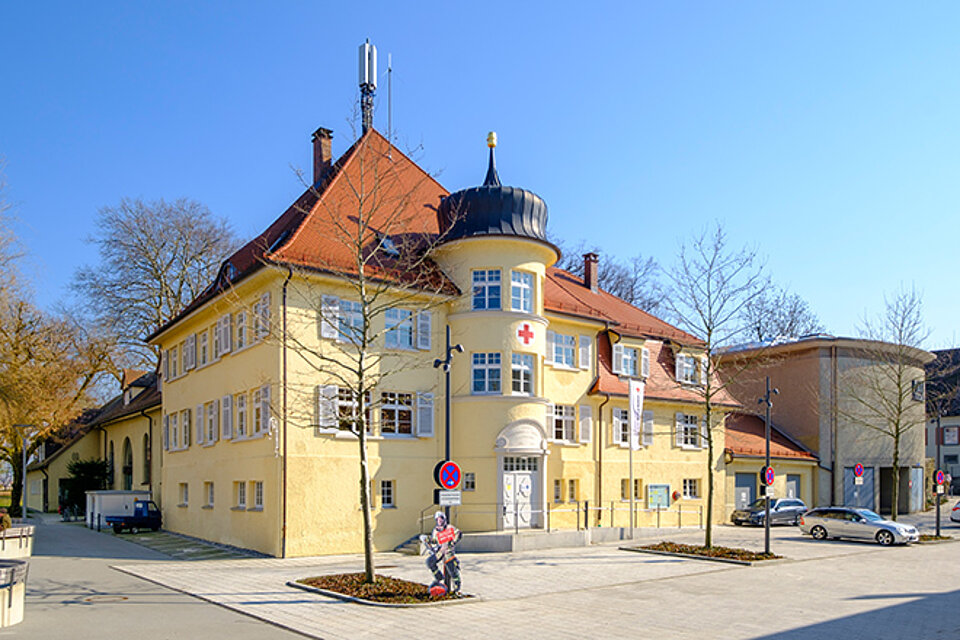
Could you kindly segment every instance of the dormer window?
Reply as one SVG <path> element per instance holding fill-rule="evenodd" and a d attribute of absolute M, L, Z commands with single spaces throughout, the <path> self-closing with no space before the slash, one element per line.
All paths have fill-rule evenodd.
<path fill-rule="evenodd" d="M 706 364 L 705 357 L 679 353 L 676 356 L 676 377 L 677 381 L 683 384 L 702 385 L 706 383 Z"/>

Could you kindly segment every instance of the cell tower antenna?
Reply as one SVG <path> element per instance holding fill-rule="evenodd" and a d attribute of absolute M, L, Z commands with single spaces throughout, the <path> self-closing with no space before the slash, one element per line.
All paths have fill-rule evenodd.
<path fill-rule="evenodd" d="M 377 80 L 377 54 L 376 47 L 370 44 L 368 39 L 359 48 L 359 83 L 361 95 L 362 133 L 366 133 L 373 125 L 373 111 Z"/>

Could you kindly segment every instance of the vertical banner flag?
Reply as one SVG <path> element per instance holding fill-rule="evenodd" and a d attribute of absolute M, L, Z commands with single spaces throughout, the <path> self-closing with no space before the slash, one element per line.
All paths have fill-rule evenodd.
<path fill-rule="evenodd" d="M 643 415 L 644 388 L 645 386 L 642 380 L 630 379 L 629 384 L 629 413 L 630 435 L 630 445 L 633 450 L 640 450 L 640 436 L 642 431 Z"/>

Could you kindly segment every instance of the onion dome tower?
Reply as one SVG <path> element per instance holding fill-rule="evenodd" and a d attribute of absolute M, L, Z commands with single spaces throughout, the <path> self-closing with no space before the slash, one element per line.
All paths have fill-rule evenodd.
<path fill-rule="evenodd" d="M 445 241 L 481 236 L 517 236 L 546 242 L 547 207 L 543 199 L 527 189 L 502 185 L 496 168 L 494 152 L 497 142 L 496 133 L 491 131 L 486 139 L 489 149 L 489 165 L 484 183 L 480 186 L 457 191 L 444 198 L 439 207 L 439 225 Z"/>

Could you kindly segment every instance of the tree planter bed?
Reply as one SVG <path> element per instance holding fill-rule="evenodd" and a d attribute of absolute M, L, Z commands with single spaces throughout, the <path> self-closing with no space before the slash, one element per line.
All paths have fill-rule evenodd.
<path fill-rule="evenodd" d="M 942 535 L 938 538 L 934 535 L 924 534 L 919 537 L 918 544 L 936 544 L 952 542 L 956 542 L 959 540 L 952 536 L 946 535 Z"/>
<path fill-rule="evenodd" d="M 780 560 L 784 558 L 772 553 L 768 555 L 744 549 L 713 546 L 708 549 L 702 546 L 682 544 L 669 542 L 662 542 L 652 545 L 618 547 L 622 550 L 635 552 L 725 563 L 746 566 L 750 566 L 762 562 L 768 563 L 775 560 Z"/>
<path fill-rule="evenodd" d="M 422 584 L 387 576 L 377 575 L 375 584 L 363 584 L 364 573 L 351 574 L 338 574 L 305 578 L 287 582 L 287 586 L 362 605 L 385 607 L 416 607 L 463 603 L 478 600 L 475 596 L 468 594 L 447 595 L 439 598 L 430 595 L 428 586 Z"/>

